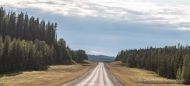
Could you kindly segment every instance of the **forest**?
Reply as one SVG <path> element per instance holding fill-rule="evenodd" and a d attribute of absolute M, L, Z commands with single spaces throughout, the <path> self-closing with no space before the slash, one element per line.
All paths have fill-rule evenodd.
<path fill-rule="evenodd" d="M 65 40 L 62 38 L 58 40 L 56 31 L 57 23 L 52 23 L 48 21 L 47 24 L 44 19 L 40 21 L 39 18 L 34 18 L 33 16 L 29 17 L 27 13 L 23 13 L 17 14 L 14 12 L 6 12 L 1 6 L 0 11 L 0 73 L 6 73 L 25 70 L 41 70 L 44 66 L 48 65 L 65 64 L 73 64 L 77 62 L 81 62 L 86 59 L 88 59 L 88 57 L 85 51 L 83 50 L 73 50 L 69 48 L 66 44 Z"/>
<path fill-rule="evenodd" d="M 183 46 L 179 43 L 177 47 L 175 46 L 166 46 L 163 48 L 157 48 L 149 47 L 142 49 L 133 49 L 123 50 L 119 52 L 115 60 L 116 61 L 123 61 L 121 62 L 125 64 L 125 66 L 132 68 L 138 68 L 150 70 L 155 72 L 161 76 L 165 77 L 169 79 L 184 80 L 183 83 L 186 84 L 190 84 L 190 46 Z"/>

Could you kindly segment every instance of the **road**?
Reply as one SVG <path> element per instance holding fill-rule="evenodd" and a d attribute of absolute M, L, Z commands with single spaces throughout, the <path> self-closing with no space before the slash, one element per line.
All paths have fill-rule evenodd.
<path fill-rule="evenodd" d="M 81 77 L 75 80 L 70 82 L 63 85 L 61 86 L 122 86 L 109 71 L 108 71 L 103 62 L 99 62 L 98 65 L 86 73 Z"/>

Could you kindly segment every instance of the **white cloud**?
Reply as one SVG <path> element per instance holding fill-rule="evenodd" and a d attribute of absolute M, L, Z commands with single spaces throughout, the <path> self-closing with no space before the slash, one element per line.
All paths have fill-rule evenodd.
<path fill-rule="evenodd" d="M 91 54 L 100 55 L 105 55 L 105 53 L 104 52 L 92 51 L 91 50 Z"/>
<path fill-rule="evenodd" d="M 186 30 L 190 31 L 190 28 L 181 27 L 177 29 L 181 30 L 185 30 L 188 31 Z"/>
<path fill-rule="evenodd" d="M 156 3 L 152 2 L 147 2 L 140 0 L 53 0 L 55 1 L 49 0 L 29 0 L 31 1 L 25 0 L 0 0 L 0 6 L 5 6 L 10 7 L 14 9 L 22 8 L 37 9 L 57 14 L 67 15 L 67 16 L 71 15 L 88 16 L 98 17 L 109 18 L 117 20 L 121 20 L 133 22 L 150 23 L 154 23 L 167 24 L 174 25 L 178 24 L 182 22 L 190 22 L 190 10 L 189 12 L 190 6 L 180 5 L 175 6 L 165 5 L 157 5 Z M 178 27 L 181 28 L 183 27 Z"/>

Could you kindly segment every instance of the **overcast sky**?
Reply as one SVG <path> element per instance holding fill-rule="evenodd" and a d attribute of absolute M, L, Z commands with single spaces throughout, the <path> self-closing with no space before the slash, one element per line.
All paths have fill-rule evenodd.
<path fill-rule="evenodd" d="M 22 12 L 26 13 L 27 12 L 29 16 L 39 17 L 40 19 L 44 19 L 51 22 L 57 22 L 58 24 L 57 30 L 58 38 L 64 38 L 68 46 L 75 50 L 80 49 L 85 50 L 87 54 L 101 54 L 111 56 L 116 56 L 119 51 L 127 49 L 134 49 L 144 48 L 148 46 L 159 47 L 169 46 L 176 45 L 179 43 L 184 44 L 182 45 L 190 44 L 190 0 L 29 0 L 0 0 L 0 6 L 9 11 L 13 11 L 18 13 Z"/>

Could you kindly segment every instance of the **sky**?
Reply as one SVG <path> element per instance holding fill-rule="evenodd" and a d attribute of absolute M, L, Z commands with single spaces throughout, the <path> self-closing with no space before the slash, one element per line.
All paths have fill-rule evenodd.
<path fill-rule="evenodd" d="M 58 38 L 63 38 L 66 42 L 68 46 L 72 49 L 76 50 L 81 49 L 85 50 L 87 54 L 100 55 L 116 56 L 120 50 L 145 48 L 150 46 L 155 47 L 160 47 L 177 45 L 179 42 L 185 46 L 190 44 L 190 1 L 188 0 L 29 0 L 0 0 L 0 7 L 4 7 L 3 8 L 8 11 L 13 11 L 17 13 L 21 12 L 26 13 L 30 16 L 38 17 L 42 20 L 58 23 L 57 32 Z"/>

